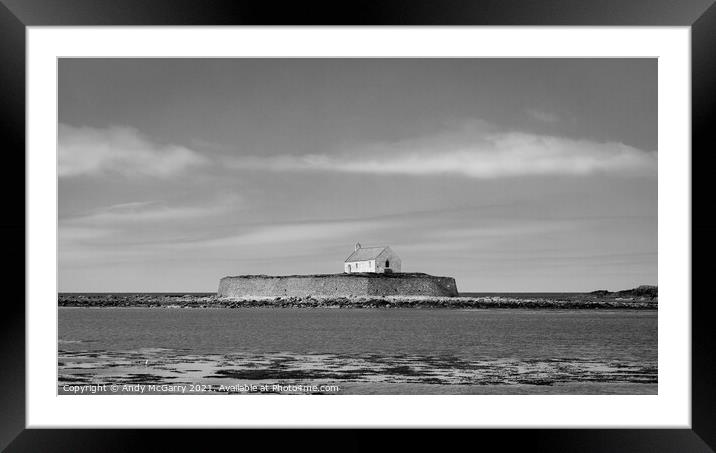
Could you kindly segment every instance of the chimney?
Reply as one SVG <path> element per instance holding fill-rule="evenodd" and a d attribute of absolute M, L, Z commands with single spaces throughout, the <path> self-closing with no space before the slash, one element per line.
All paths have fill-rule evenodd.
<path fill-rule="evenodd" d="M 361 244 L 360 243 L 356 243 L 355 246 L 355 251 L 356 251 L 361 248 Z"/>

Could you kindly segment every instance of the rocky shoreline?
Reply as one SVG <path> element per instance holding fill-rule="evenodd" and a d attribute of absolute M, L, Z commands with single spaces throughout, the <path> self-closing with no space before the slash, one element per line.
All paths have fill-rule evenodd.
<path fill-rule="evenodd" d="M 58 298 L 58 306 L 63 307 L 90 307 L 94 308 L 109 307 L 180 308 L 334 308 L 342 309 L 367 308 L 455 309 L 521 308 L 527 309 L 658 309 L 658 298 L 654 293 L 632 290 L 613 293 L 602 291 L 580 294 L 575 293 L 545 297 L 530 295 L 435 297 L 422 296 L 346 297 L 320 297 L 316 296 L 263 298 L 225 298 L 212 294 L 177 294 L 123 293 L 105 294 L 59 293 Z"/>

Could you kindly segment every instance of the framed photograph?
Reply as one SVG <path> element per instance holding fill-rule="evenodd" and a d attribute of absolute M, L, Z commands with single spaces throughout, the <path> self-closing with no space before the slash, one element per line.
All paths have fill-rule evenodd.
<path fill-rule="evenodd" d="M 3 93 L 8 147 L 24 169 L 25 205 L 5 229 L 25 236 L 24 304 L 9 305 L 4 338 L 3 446 L 10 452 L 51 448 L 76 451 L 157 449 L 167 437 L 148 429 L 139 437 L 127 428 L 362 428 L 350 435 L 360 447 L 367 428 L 480 428 L 480 437 L 499 439 L 508 427 L 523 446 L 601 451 L 710 451 L 714 444 L 708 304 L 693 295 L 692 237 L 702 237 L 695 258 L 711 251 L 708 220 L 693 219 L 692 199 L 709 192 L 691 173 L 708 168 L 705 140 L 712 109 L 716 9 L 707 0 L 676 8 L 630 2 L 607 10 L 598 2 L 499 2 L 398 5 L 390 2 L 349 17 L 306 10 L 268 11 L 247 3 L 202 10 L 157 2 L 133 11 L 130 3 L 75 3 L 49 8 L 34 1 L 2 8 Z M 174 439 L 186 448 L 190 433 L 172 430 Z"/>

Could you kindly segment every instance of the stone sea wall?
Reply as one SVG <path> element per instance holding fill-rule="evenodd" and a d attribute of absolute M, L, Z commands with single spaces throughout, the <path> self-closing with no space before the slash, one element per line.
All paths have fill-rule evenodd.
<path fill-rule="evenodd" d="M 304 275 L 284 276 L 250 275 L 225 277 L 220 280 L 218 297 L 240 298 L 257 297 L 298 297 L 321 296 L 343 297 L 364 296 L 421 296 L 454 297 L 458 295 L 457 287 L 453 277 L 438 277 L 420 273 L 370 274 L 371 273 L 359 274 L 347 274 Z"/>

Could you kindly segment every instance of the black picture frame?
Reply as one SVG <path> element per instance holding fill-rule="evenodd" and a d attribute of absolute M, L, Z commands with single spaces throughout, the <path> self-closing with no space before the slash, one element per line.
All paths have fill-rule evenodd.
<path fill-rule="evenodd" d="M 710 147 L 713 112 L 716 104 L 716 11 L 713 0 L 495 0 L 485 1 L 455 0 L 438 2 L 429 0 L 399 0 L 339 2 L 288 2 L 284 5 L 269 1 L 123 0 L 0 0 L 0 104 L 5 170 L 1 181 L 6 209 L 0 223 L 5 239 L 5 293 L 0 320 L 0 448 L 10 451 L 128 451 L 166 449 L 170 444 L 186 449 L 200 444 L 203 451 L 228 445 L 246 446 L 255 439 L 271 448 L 288 445 L 293 449 L 305 445 L 311 449 L 372 450 L 376 445 L 365 430 L 331 430 L 335 441 L 313 431 L 292 431 L 286 435 L 262 432 L 242 433 L 238 444 L 235 431 L 225 430 L 211 432 L 190 430 L 25 429 L 25 240 L 25 199 L 16 195 L 25 184 L 25 33 L 28 26 L 212 25 L 452 25 L 691 26 L 692 36 L 692 238 L 700 240 L 692 255 L 692 295 L 692 334 L 692 429 L 636 429 L 467 430 L 433 436 L 422 430 L 380 441 L 382 447 L 405 449 L 410 443 L 429 448 L 448 448 L 455 442 L 478 442 L 482 445 L 499 445 L 504 449 L 522 449 L 558 451 L 714 451 L 716 447 L 716 385 L 711 382 L 716 372 L 716 360 L 710 302 L 705 292 L 708 267 L 695 265 L 714 255 L 716 226 L 706 211 L 695 210 L 696 202 L 708 200 L 712 191 L 704 174 L 713 168 L 714 154 Z"/>

